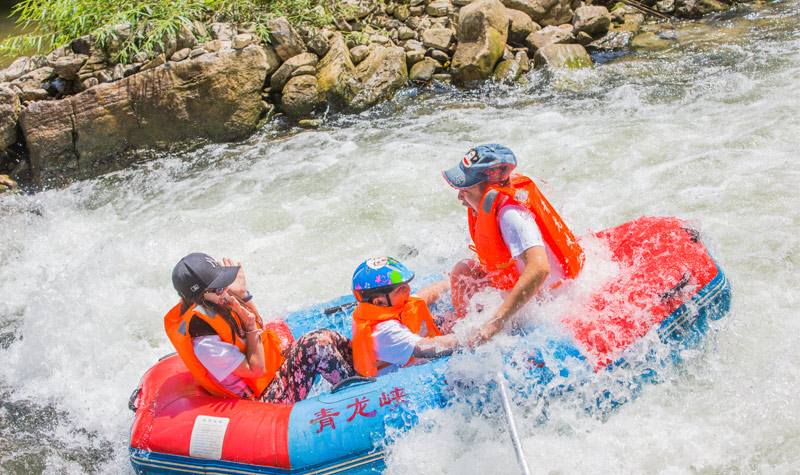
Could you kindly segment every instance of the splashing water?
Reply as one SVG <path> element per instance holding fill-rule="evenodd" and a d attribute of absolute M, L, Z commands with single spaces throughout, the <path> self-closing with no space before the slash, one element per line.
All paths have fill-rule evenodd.
<path fill-rule="evenodd" d="M 793 473 L 800 469 L 800 357 L 794 345 L 798 331 L 797 266 L 800 254 L 796 155 L 800 147 L 800 4 L 790 0 L 700 24 L 678 25 L 676 46 L 666 51 L 625 56 L 589 70 L 559 75 L 531 74 L 527 87 L 486 87 L 478 91 L 406 91 L 394 102 L 364 114 L 331 119 L 330 128 L 299 133 L 265 131 L 240 144 L 210 146 L 191 154 L 170 156 L 64 189 L 0 199 L 0 473 L 128 473 L 127 448 L 131 415 L 124 407 L 142 372 L 170 349 L 160 319 L 176 300 L 169 277 L 172 266 L 184 254 L 197 250 L 243 260 L 256 301 L 270 313 L 282 313 L 347 293 L 353 268 L 368 255 L 395 255 L 421 275 L 441 272 L 467 254 L 465 213 L 438 174 L 477 142 L 504 142 L 519 155 L 522 172 L 543 180 L 543 190 L 578 234 L 603 229 L 643 215 L 674 215 L 692 220 L 735 286 L 733 308 L 706 346 L 609 418 L 585 413 L 580 396 L 560 403 L 515 398 L 517 417 L 530 467 L 535 473 L 746 472 Z M 518 469 L 498 412 L 477 411 L 466 402 L 422 415 L 420 427 L 400 436 L 389 452 L 388 473 L 513 473 Z M 503 336 L 473 356 L 460 356 L 455 369 L 467 375 L 493 374 L 501 361 L 491 356 L 515 345 L 514 336 Z M 527 310 L 534 322 L 547 322 L 569 304 L 567 297 Z M 600 251 L 593 268 L 599 282 L 615 271 Z M 597 387 L 613 387 L 614 382 L 598 380 Z"/>

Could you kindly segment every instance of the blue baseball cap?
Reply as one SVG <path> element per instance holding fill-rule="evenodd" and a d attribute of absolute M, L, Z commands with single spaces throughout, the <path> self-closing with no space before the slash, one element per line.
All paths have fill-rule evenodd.
<path fill-rule="evenodd" d="M 471 187 L 486 180 L 493 183 L 506 181 L 517 164 L 516 156 L 509 148 L 499 144 L 485 144 L 474 147 L 467 152 L 458 165 L 442 172 L 445 179 L 452 187 L 459 189 Z"/>

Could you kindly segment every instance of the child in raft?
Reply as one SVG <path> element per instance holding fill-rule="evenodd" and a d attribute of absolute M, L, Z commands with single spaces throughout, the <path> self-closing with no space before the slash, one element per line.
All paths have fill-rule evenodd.
<path fill-rule="evenodd" d="M 414 277 L 414 273 L 393 257 L 370 258 L 357 267 L 352 278 L 352 290 L 359 303 L 353 313 L 353 354 L 355 370 L 363 377 L 373 377 L 393 371 L 400 367 L 414 364 L 415 359 L 428 359 L 448 355 L 461 346 L 454 334 L 442 335 L 429 310 L 428 305 L 434 303 L 448 287 L 447 282 L 442 282 L 422 290 L 415 296 L 411 295 L 409 283 Z"/>
<path fill-rule="evenodd" d="M 313 385 L 317 373 L 334 385 L 347 378 L 354 376 L 351 347 L 347 338 L 332 330 L 322 329 L 309 332 L 293 342 L 286 326 L 264 325 L 247 287 L 243 268 L 227 259 L 218 262 L 206 253 L 192 253 L 180 260 L 173 270 L 172 281 L 182 300 L 164 317 L 166 333 L 179 355 L 199 384 L 212 394 L 221 397 L 256 399 L 265 402 L 291 404 L 304 399 Z"/>

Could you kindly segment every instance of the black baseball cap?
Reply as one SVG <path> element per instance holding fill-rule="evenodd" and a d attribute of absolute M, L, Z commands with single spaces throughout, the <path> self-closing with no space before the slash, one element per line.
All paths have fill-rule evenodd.
<path fill-rule="evenodd" d="M 204 253 L 192 253 L 182 258 L 173 269 L 172 278 L 173 286 L 182 298 L 188 302 L 194 301 L 207 290 L 227 287 L 234 282 L 240 268 L 239 266 L 222 266 L 210 256 Z"/>

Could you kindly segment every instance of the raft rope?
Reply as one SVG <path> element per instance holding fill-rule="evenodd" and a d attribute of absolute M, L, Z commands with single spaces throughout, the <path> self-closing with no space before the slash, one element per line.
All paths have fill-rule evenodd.
<path fill-rule="evenodd" d="M 501 399 L 507 422 L 509 427 L 509 431 L 519 465 L 523 475 L 530 475 L 530 471 L 525 457 L 511 410 L 511 406 L 510 399 L 504 376 L 501 372 L 497 372 L 496 377 L 500 390 Z"/>

